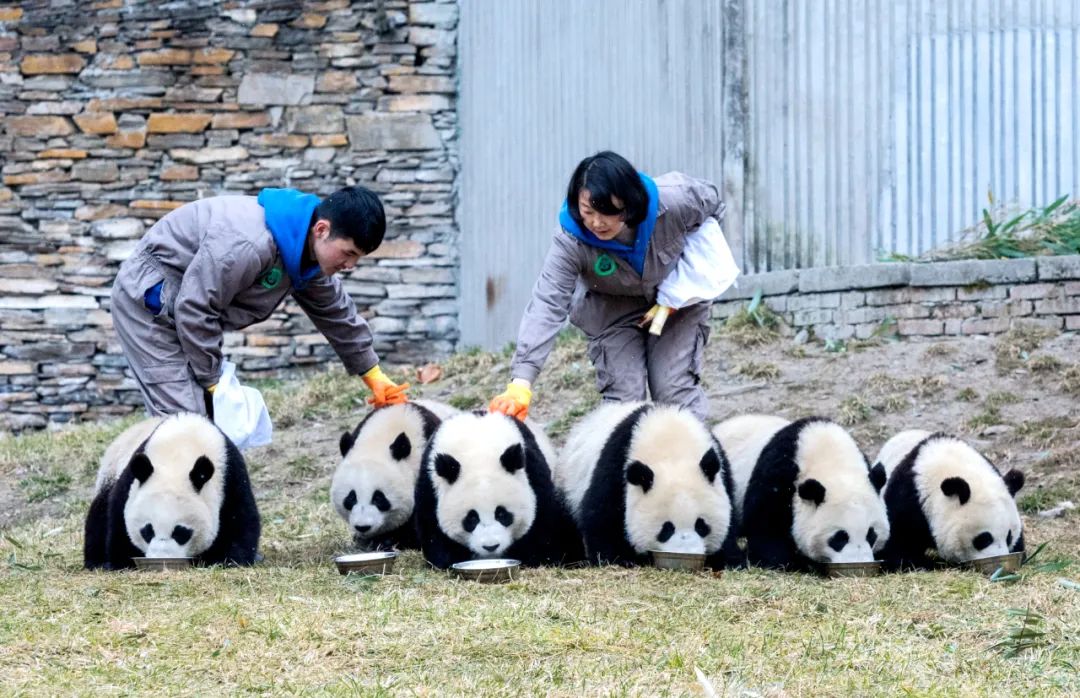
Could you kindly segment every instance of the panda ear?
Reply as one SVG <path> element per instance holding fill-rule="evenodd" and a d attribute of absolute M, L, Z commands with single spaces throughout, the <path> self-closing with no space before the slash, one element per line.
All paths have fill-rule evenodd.
<path fill-rule="evenodd" d="M 705 476 L 710 483 L 714 482 L 717 475 L 721 469 L 721 462 L 719 457 L 715 448 L 709 448 L 700 461 L 700 466 Z"/>
<path fill-rule="evenodd" d="M 626 483 L 641 487 L 643 491 L 647 493 L 652 487 L 654 482 L 654 474 L 651 468 L 643 463 L 635 460 L 628 465 L 626 472 Z"/>
<path fill-rule="evenodd" d="M 440 453 L 435 456 L 435 469 L 436 473 L 450 484 L 452 484 L 459 478 L 461 466 L 459 462 L 454 458 L 447 454 Z"/>
<path fill-rule="evenodd" d="M 402 431 L 390 446 L 390 452 L 393 459 L 399 461 L 406 459 L 410 454 L 412 449 L 410 440 Z"/>
<path fill-rule="evenodd" d="M 950 477 L 942 481 L 941 486 L 942 492 L 948 497 L 957 496 L 961 505 L 965 504 L 970 498 L 970 487 L 964 479 L 959 477 Z"/>
<path fill-rule="evenodd" d="M 1011 469 L 1003 476 L 1009 492 L 1013 496 L 1015 496 L 1025 484 L 1025 477 L 1022 471 Z"/>
<path fill-rule="evenodd" d="M 154 469 L 148 457 L 142 451 L 134 456 L 130 462 L 130 466 L 133 476 L 143 485 L 151 475 Z"/>
<path fill-rule="evenodd" d="M 815 479 L 808 479 L 800 484 L 798 488 L 798 494 L 803 499 L 812 502 L 816 505 L 821 505 L 825 499 L 826 493 L 825 487 L 821 483 Z"/>
<path fill-rule="evenodd" d="M 354 444 L 354 439 L 351 433 L 347 431 L 342 434 L 339 443 L 340 450 L 342 456 L 345 456 L 351 449 Z"/>
<path fill-rule="evenodd" d="M 215 470 L 213 463 L 206 456 L 200 456 L 196 461 L 192 469 L 188 475 L 196 492 L 201 491 L 202 487 L 210 480 Z"/>
<path fill-rule="evenodd" d="M 525 456 L 522 444 L 518 443 L 507 448 L 500 457 L 501 465 L 511 474 L 525 467 Z"/>
<path fill-rule="evenodd" d="M 887 478 L 884 466 L 882 463 L 878 462 L 869 471 L 869 478 L 871 483 L 879 494 L 887 482 Z"/>

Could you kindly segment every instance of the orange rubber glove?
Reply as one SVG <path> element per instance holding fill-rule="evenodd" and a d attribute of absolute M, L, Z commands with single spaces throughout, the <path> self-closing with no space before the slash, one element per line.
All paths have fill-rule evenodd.
<path fill-rule="evenodd" d="M 374 396 L 369 398 L 367 402 L 377 408 L 389 405 L 405 404 L 409 400 L 406 391 L 411 385 L 407 383 L 398 385 L 385 375 L 380 366 L 377 365 L 361 376 L 363 380 Z"/>
<path fill-rule="evenodd" d="M 528 414 L 528 408 L 531 400 L 532 394 L 529 384 L 522 382 L 512 382 L 507 385 L 507 390 L 492 399 L 489 405 L 489 412 L 498 412 L 524 421 Z"/>

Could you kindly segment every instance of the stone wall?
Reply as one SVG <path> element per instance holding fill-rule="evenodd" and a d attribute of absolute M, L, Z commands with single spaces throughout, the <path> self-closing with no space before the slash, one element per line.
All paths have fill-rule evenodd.
<path fill-rule="evenodd" d="M 714 307 L 714 317 L 725 318 L 739 311 L 760 288 L 766 305 L 784 319 L 790 333 L 805 332 L 823 340 L 863 339 L 882 333 L 916 336 L 973 335 L 998 334 L 1020 326 L 1038 326 L 1067 331 L 1080 331 L 1080 255 L 995 261 L 961 261 L 926 264 L 913 263 L 877 264 L 842 268 L 824 268 L 764 273 L 743 278 L 736 289 L 730 289 Z"/>
<path fill-rule="evenodd" d="M 457 166 L 455 92 L 457 5 L 450 0 L 328 0 L 317 2 L 270 0 L 196 0 L 166 3 L 124 0 L 32 0 L 0 6 L 0 166 L 0 428 L 16 429 L 127 412 L 142 404 L 111 331 L 108 292 L 118 265 L 156 218 L 189 200 L 224 193 L 256 194 L 263 187 L 289 186 L 322 195 L 356 182 L 380 192 L 391 223 L 386 243 L 343 280 L 375 331 L 379 354 L 398 361 L 451 351 L 457 337 L 454 197 Z M 333 352 L 291 301 L 265 323 L 226 338 L 227 353 L 248 377 L 272 375 L 300 366 L 334 360 Z"/>

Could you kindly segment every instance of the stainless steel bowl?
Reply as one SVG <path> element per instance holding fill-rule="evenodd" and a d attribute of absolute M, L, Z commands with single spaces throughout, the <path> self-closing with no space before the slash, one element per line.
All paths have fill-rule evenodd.
<path fill-rule="evenodd" d="M 877 561 L 870 561 L 868 562 L 826 563 L 822 565 L 823 572 L 826 576 L 831 578 L 848 577 L 873 577 L 881 574 L 881 563 Z"/>
<path fill-rule="evenodd" d="M 193 565 L 193 557 L 162 558 L 142 557 L 134 557 L 132 558 L 138 570 L 157 571 L 166 571 L 186 569 Z"/>
<path fill-rule="evenodd" d="M 706 557 L 705 553 L 691 553 L 671 552 L 656 550 L 649 550 L 654 567 L 661 569 L 672 569 L 696 571 L 703 571 Z"/>
<path fill-rule="evenodd" d="M 453 564 L 451 568 L 455 574 L 461 578 L 484 583 L 504 583 L 520 578 L 520 561 L 512 559 L 484 559 L 482 560 L 474 560 Z"/>
<path fill-rule="evenodd" d="M 1006 573 L 1013 573 L 1019 570 L 1023 561 L 1024 552 L 1016 552 L 1003 555 L 974 559 L 966 562 L 963 566 L 977 570 L 987 575 L 992 575 L 1000 568 Z"/>
<path fill-rule="evenodd" d="M 384 575 L 392 573 L 395 561 L 398 556 L 398 552 L 388 551 L 361 553 L 338 556 L 334 558 L 334 562 L 340 574 L 345 575 L 352 573 L 370 575 Z"/>

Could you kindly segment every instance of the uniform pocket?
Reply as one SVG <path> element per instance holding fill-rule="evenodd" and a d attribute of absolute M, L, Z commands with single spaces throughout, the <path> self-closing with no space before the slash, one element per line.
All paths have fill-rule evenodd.
<path fill-rule="evenodd" d="M 691 359 L 691 372 L 694 378 L 695 384 L 700 383 L 702 373 L 704 365 L 704 355 L 711 329 L 708 323 L 701 323 L 696 334 L 694 350 Z"/>
<path fill-rule="evenodd" d="M 596 376 L 596 387 L 598 392 L 603 393 L 614 384 L 615 378 L 609 369 L 609 367 L 604 347 L 598 342 L 591 342 L 588 347 L 588 355 L 594 367 Z"/>

